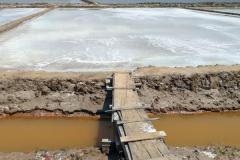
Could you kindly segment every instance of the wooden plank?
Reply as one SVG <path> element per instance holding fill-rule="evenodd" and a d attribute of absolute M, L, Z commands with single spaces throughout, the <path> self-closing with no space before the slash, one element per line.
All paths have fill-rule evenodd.
<path fill-rule="evenodd" d="M 159 120 L 159 118 L 150 118 L 141 120 L 131 121 L 117 121 L 116 124 L 119 125 L 129 123 L 135 123 L 139 122 L 152 121 Z"/>
<path fill-rule="evenodd" d="M 140 142 L 142 142 L 144 147 L 146 148 L 148 149 L 146 149 L 152 159 L 153 158 L 158 157 L 162 157 L 162 156 L 161 152 L 157 149 L 156 144 L 156 140 L 147 140 L 143 141 Z"/>
<path fill-rule="evenodd" d="M 124 90 L 136 90 L 138 88 L 134 87 L 121 88 L 117 87 L 119 88 L 115 87 L 113 87 L 107 86 L 106 89 L 109 90 L 123 89 Z"/>
<path fill-rule="evenodd" d="M 137 134 L 132 136 L 128 136 L 120 137 L 120 141 L 123 143 L 130 142 L 138 141 L 147 140 L 154 139 L 158 139 L 166 137 L 166 133 L 163 131 L 158 131 L 156 132 L 149 133 L 145 133 Z"/>
<path fill-rule="evenodd" d="M 110 110 L 106 110 L 103 112 L 113 112 L 125 110 L 130 110 L 143 109 L 148 109 L 151 107 L 136 107 L 128 108 L 130 107 L 126 108 L 121 108 L 123 107 L 119 108 L 115 108 Z"/>
<path fill-rule="evenodd" d="M 179 157 L 171 155 L 167 155 L 163 157 L 154 158 L 146 159 L 149 160 L 182 160 L 182 158 L 177 158 Z"/>
<path fill-rule="evenodd" d="M 118 134 L 118 140 L 121 144 L 125 154 L 125 158 L 128 160 L 144 160 L 156 158 L 163 158 L 170 155 L 169 151 L 167 147 L 164 143 L 162 139 L 165 136 L 160 136 L 152 124 L 150 119 L 147 115 L 145 111 L 145 107 L 138 102 L 140 102 L 137 93 L 133 90 L 127 89 L 136 86 L 130 74 L 125 72 L 120 73 L 115 73 L 113 76 L 113 88 L 117 88 L 111 93 L 113 94 L 112 111 L 116 111 L 112 113 L 112 119 L 115 123 Z M 138 106 L 142 109 L 137 109 L 136 106 Z M 158 134 L 153 136 L 152 134 Z M 170 157 L 169 160 L 173 160 Z M 121 88 L 123 89 L 116 89 Z"/>

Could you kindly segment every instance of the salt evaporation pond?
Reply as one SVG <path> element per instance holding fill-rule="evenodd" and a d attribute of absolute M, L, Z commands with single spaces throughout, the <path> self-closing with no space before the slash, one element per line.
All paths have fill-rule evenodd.
<path fill-rule="evenodd" d="M 82 3 L 82 1 L 80 0 L 0 0 L 0 3 Z"/>
<path fill-rule="evenodd" d="M 239 0 L 94 0 L 101 3 L 104 3 L 118 4 L 125 3 L 123 4 L 127 3 L 196 3 L 213 2 L 239 2 Z"/>
<path fill-rule="evenodd" d="M 231 17 L 212 14 L 182 9 L 164 8 L 166 9 L 119 9 L 57 9 L 46 14 L 0 36 L 0 69 L 26 69 L 56 71 L 83 71 L 112 70 L 121 68 L 133 69 L 139 66 L 155 65 L 156 66 L 191 66 L 221 64 L 240 64 L 240 19 L 235 17 Z"/>
<path fill-rule="evenodd" d="M 216 11 L 219 11 L 233 13 L 239 13 L 240 15 L 240 8 L 225 8 L 221 9 L 216 9 Z"/>
<path fill-rule="evenodd" d="M 9 9 L 4 9 L 0 10 L 0 25 L 3 25 L 14 20 L 30 15 L 40 11 L 40 10 L 44 10 L 43 9 L 37 8 L 7 8 Z"/>

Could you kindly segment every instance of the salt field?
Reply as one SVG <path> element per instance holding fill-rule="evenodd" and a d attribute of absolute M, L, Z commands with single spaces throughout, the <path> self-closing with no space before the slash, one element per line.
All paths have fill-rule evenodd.
<path fill-rule="evenodd" d="M 44 9 L 36 8 L 17 8 L 13 9 L 7 8 L 9 9 L 4 9 L 0 10 L 0 25 L 2 25 L 17 19 L 33 14 L 42 10 Z"/>
<path fill-rule="evenodd" d="M 228 8 L 223 8 L 225 9 L 218 9 L 215 11 L 219 11 L 233 13 L 239 13 L 240 15 L 240 8 L 230 8 L 232 9 Z"/>
<path fill-rule="evenodd" d="M 24 160 L 33 159 L 58 160 L 62 159 L 137 160 L 163 159 L 174 160 L 180 159 L 203 160 L 219 159 L 223 160 L 232 159 L 240 160 L 240 82 L 240 0 L 0 0 L 0 136 L 0 160 Z"/>
<path fill-rule="evenodd" d="M 26 23 L 10 31 L 0 35 L 0 69 L 19 69 L 57 71 L 92 71 L 113 70 L 121 68 L 132 69 L 141 66 L 146 66 L 150 65 L 159 66 L 192 66 L 203 65 L 226 64 L 240 64 L 240 18 L 224 16 L 182 9 L 167 8 L 163 9 L 119 9 L 56 9 L 40 17 Z"/>
<path fill-rule="evenodd" d="M 82 1 L 80 0 L 0 0 L 0 3 L 82 3 Z"/>
<path fill-rule="evenodd" d="M 239 0 L 96 0 L 97 2 L 104 3 L 120 4 L 122 3 L 126 4 L 127 3 L 196 3 L 213 2 L 239 2 Z"/>

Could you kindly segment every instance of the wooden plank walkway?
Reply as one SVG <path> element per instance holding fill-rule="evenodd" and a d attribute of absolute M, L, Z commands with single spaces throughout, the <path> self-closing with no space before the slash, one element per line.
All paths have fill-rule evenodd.
<path fill-rule="evenodd" d="M 147 115 L 139 101 L 137 93 L 134 91 L 135 85 L 130 73 L 126 73 L 115 73 L 113 76 L 113 102 L 112 109 L 113 113 L 112 116 L 112 120 L 116 126 L 118 133 L 119 139 L 119 143 L 121 143 L 126 159 L 131 160 L 165 160 L 163 159 L 170 160 L 176 160 L 177 158 L 169 153 L 169 151 L 167 147 L 163 141 L 162 137 L 163 132 L 157 132 L 153 126 Z"/>

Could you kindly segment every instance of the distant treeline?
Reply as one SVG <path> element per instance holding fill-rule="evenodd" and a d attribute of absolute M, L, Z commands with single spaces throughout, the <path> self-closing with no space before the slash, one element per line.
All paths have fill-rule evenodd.
<path fill-rule="evenodd" d="M 145 3 L 209 3 L 207 2 L 214 3 L 226 3 L 239 2 L 240 4 L 240 0 L 95 0 L 96 2 L 106 4 L 128 4 Z M 0 3 L 82 3 L 82 1 L 80 0 L 0 0 Z"/>

